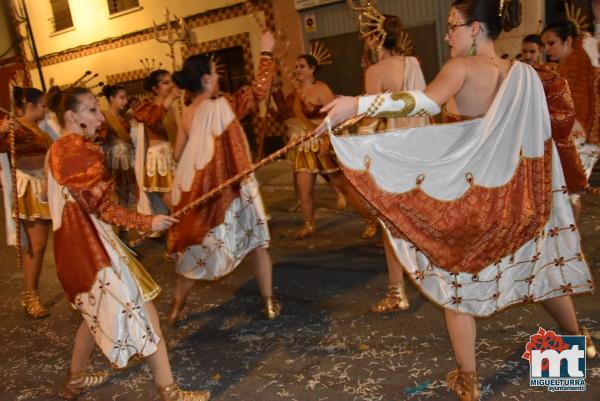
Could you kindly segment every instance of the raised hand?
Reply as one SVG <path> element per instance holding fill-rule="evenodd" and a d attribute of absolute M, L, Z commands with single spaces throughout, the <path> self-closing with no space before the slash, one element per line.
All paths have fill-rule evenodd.
<path fill-rule="evenodd" d="M 273 52 L 275 45 L 276 42 L 274 34 L 270 31 L 266 31 L 262 33 L 261 40 L 261 51 L 266 52 Z"/>

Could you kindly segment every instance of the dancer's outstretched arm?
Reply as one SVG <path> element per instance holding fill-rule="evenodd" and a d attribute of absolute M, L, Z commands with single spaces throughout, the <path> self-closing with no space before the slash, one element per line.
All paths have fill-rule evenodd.
<path fill-rule="evenodd" d="M 438 114 L 442 105 L 455 96 L 461 89 L 465 82 L 468 70 L 468 61 L 464 58 L 456 58 L 446 63 L 438 75 L 423 92 L 419 91 L 398 92 L 356 97 L 339 97 L 320 110 L 329 114 L 315 130 L 320 133 L 327 129 L 327 124 L 333 127 L 359 114 L 365 114 L 370 117 L 406 117 Z M 376 102 L 377 97 L 381 99 Z"/>

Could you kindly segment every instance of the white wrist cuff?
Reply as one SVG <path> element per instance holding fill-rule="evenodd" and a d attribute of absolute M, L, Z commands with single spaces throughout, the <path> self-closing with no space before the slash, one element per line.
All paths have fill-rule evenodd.
<path fill-rule="evenodd" d="M 388 93 L 381 95 L 360 96 L 359 101 L 358 114 L 367 113 L 369 117 L 394 117 L 433 116 L 438 114 L 442 111 L 439 105 L 421 91 L 412 90 L 414 91 L 396 92 Z M 378 96 L 383 96 L 383 101 L 379 107 L 370 107 Z"/>

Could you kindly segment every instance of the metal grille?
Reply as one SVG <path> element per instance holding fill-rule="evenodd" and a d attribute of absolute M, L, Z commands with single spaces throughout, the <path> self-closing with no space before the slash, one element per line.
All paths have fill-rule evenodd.
<path fill-rule="evenodd" d="M 128 96 L 135 96 L 141 99 L 145 97 L 147 94 L 143 86 L 144 79 L 137 79 L 118 83 L 123 86 L 127 92 Z"/>
<path fill-rule="evenodd" d="M 109 12 L 111 15 L 117 13 L 131 9 L 139 6 L 139 1 L 137 0 L 108 0 Z"/>
<path fill-rule="evenodd" d="M 54 25 L 54 31 L 56 32 L 72 27 L 73 23 L 70 11 L 68 0 L 50 0 L 53 14 L 53 19 L 50 19 Z"/>

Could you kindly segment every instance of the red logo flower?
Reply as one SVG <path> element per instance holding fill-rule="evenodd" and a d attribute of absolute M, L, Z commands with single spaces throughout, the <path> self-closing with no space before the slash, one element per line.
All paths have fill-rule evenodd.
<path fill-rule="evenodd" d="M 530 341 L 526 344 L 525 351 L 521 358 L 528 360 L 531 364 L 532 350 L 538 350 L 542 352 L 550 349 L 555 350 L 559 353 L 570 348 L 569 344 L 563 342 L 562 336 L 558 335 L 553 331 L 547 331 L 540 327 L 537 333 L 531 337 Z M 542 371 L 547 371 L 549 367 L 549 362 L 545 358 L 542 362 Z"/>

